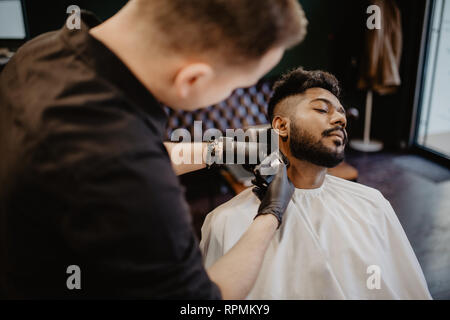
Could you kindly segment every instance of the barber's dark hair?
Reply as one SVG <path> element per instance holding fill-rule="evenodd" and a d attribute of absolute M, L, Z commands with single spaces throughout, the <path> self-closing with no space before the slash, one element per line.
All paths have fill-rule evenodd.
<path fill-rule="evenodd" d="M 340 97 L 341 89 L 338 81 L 335 76 L 327 72 L 319 70 L 307 71 L 302 68 L 297 68 L 285 74 L 274 84 L 272 97 L 269 102 L 268 111 L 270 122 L 272 122 L 275 108 L 282 100 L 290 96 L 300 94 L 311 88 L 322 88 L 329 91 L 339 99 Z"/>
<path fill-rule="evenodd" d="M 160 0 L 138 0 L 139 10 L 151 14 L 166 44 L 172 49 L 191 52 L 197 52 L 214 51 L 219 52 L 224 61 L 245 62 L 262 57 L 270 49 L 278 46 L 289 48 L 303 40 L 306 34 L 307 19 L 298 0 Z"/>

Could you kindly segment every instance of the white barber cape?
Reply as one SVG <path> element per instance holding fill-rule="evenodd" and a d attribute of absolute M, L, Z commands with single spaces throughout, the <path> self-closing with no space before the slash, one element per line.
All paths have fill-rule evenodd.
<path fill-rule="evenodd" d="M 327 175 L 321 187 L 316 189 L 296 189 L 292 199 L 283 218 L 283 222 L 270 244 L 263 261 L 262 267 L 255 284 L 247 299 L 431 299 L 423 273 L 414 253 L 391 205 L 378 190 L 333 176 Z M 233 247 L 250 225 L 257 211 L 260 201 L 249 188 L 234 198 L 214 210 L 206 217 L 202 230 L 202 239 L 200 244 L 206 269 Z"/>

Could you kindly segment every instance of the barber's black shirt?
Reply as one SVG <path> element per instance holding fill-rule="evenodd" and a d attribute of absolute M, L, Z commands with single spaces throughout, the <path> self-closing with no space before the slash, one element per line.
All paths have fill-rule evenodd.
<path fill-rule="evenodd" d="M 112 52 L 88 33 L 89 29 L 99 23 L 91 14 L 83 14 L 81 30 L 70 30 L 66 28 L 39 36 L 25 44 L 11 60 L 0 75 L 0 161 L 1 223 L 0 292 L 10 298 L 100 298 L 109 297 L 132 298 L 166 298 L 209 299 L 220 298 L 220 291 L 209 279 L 202 265 L 202 260 L 181 187 L 171 167 L 170 159 L 162 141 L 167 116 L 154 98 Z M 68 289 L 77 283 L 70 265 L 79 266 L 81 273 L 81 289 Z"/>

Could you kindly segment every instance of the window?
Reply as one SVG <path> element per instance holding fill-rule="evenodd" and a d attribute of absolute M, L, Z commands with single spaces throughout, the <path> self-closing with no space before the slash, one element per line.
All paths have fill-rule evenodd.
<path fill-rule="evenodd" d="M 26 35 L 24 20 L 22 9 L 22 5 L 20 0 L 0 0 L 0 39 L 25 39 Z"/>
<path fill-rule="evenodd" d="M 433 2 L 428 34 L 428 40 L 425 47 L 425 55 L 422 84 L 422 90 L 419 102 L 419 116 L 415 142 L 419 147 L 440 155 L 450 160 L 450 0 L 437 0 Z"/>

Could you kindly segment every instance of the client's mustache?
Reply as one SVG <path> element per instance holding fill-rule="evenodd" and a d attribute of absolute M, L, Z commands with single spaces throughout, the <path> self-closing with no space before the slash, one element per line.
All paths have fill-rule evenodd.
<path fill-rule="evenodd" d="M 348 140 L 347 134 L 346 130 L 341 127 L 342 126 L 338 126 L 333 128 L 325 130 L 322 134 L 323 137 L 330 136 L 333 132 L 337 131 L 341 131 L 344 137 L 343 143 L 344 145 L 347 144 Z"/>

